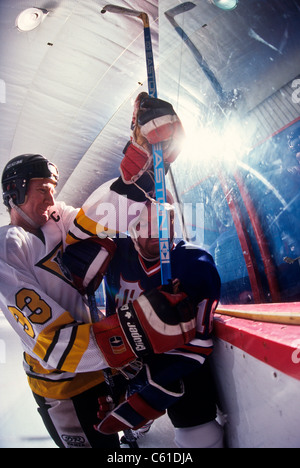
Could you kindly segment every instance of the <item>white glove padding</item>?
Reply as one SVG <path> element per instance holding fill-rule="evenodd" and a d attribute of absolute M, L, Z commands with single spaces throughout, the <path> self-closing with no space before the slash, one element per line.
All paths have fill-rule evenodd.
<path fill-rule="evenodd" d="M 139 374 L 129 382 L 128 389 L 125 401 L 109 412 L 95 429 L 104 434 L 112 434 L 129 429 L 137 429 L 143 426 L 151 420 L 155 420 L 164 414 L 166 409 L 175 403 L 184 393 L 184 388 L 181 381 L 176 381 L 171 384 L 167 385 L 161 379 L 161 373 L 152 373 L 151 366 L 145 364 Z M 103 416 L 104 407 L 100 405 L 99 416 Z M 104 408 L 110 408 L 107 404 Z"/>
<path fill-rule="evenodd" d="M 142 295 L 132 303 L 125 305 L 118 309 L 117 313 L 97 323 L 93 324 L 93 328 L 96 341 L 110 368 L 121 368 L 137 358 L 154 353 L 160 354 L 182 346 L 192 340 L 196 333 L 196 311 L 184 293 L 173 294 L 155 289 Z"/>
<path fill-rule="evenodd" d="M 99 286 L 114 254 L 116 247 L 112 239 L 110 238 L 101 239 L 97 237 L 91 237 L 87 239 L 68 246 L 62 256 L 62 262 L 69 272 L 73 280 L 74 285 L 82 295 L 87 294 L 92 294 Z"/>

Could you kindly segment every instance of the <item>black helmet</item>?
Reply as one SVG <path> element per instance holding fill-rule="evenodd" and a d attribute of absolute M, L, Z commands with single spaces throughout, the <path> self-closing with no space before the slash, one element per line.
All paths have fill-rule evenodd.
<path fill-rule="evenodd" d="M 9 207 L 9 201 L 11 197 L 15 205 L 21 205 L 25 202 L 25 198 L 29 180 L 37 178 L 46 178 L 51 180 L 56 185 L 58 182 L 58 170 L 56 166 L 41 155 L 35 154 L 24 154 L 14 158 L 8 162 L 3 171 L 2 178 L 3 201 L 5 206 Z"/>

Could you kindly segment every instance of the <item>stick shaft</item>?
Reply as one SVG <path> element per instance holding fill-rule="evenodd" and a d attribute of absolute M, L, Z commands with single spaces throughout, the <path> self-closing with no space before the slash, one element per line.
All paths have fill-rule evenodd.
<path fill-rule="evenodd" d="M 157 213 L 159 232 L 160 262 L 161 260 L 161 281 L 163 285 L 168 285 L 172 277 L 170 257 L 170 249 L 168 217 L 168 213 L 165 207 L 166 200 L 166 188 L 165 173 L 162 146 L 160 142 L 152 147 L 154 170 L 155 188 L 157 204 Z M 153 53 L 151 37 L 151 33 L 148 21 L 142 18 L 144 25 L 144 36 L 148 84 L 148 92 L 150 97 L 157 98 L 157 89 Z"/>
<path fill-rule="evenodd" d="M 225 95 L 221 85 L 203 57 L 198 49 L 185 32 L 179 25 L 174 18 L 176 7 L 171 10 L 165 12 L 165 15 L 172 25 L 177 33 L 190 50 L 193 56 L 199 65 L 211 84 L 214 90 L 220 99 L 223 100 Z M 179 9 L 177 14 L 187 11 L 189 10 L 188 9 Z M 184 4 L 180 5 L 184 7 Z"/>
<path fill-rule="evenodd" d="M 165 173 L 162 146 L 160 143 L 152 146 L 152 150 L 154 167 L 154 173 L 156 197 L 158 202 L 157 207 L 157 211 L 159 236 L 159 240 L 161 267 L 161 281 L 163 285 L 168 285 L 172 279 L 170 257 L 170 239 L 168 221 L 168 213 L 165 206 L 166 202 L 166 192 Z M 157 98 L 157 91 L 155 71 L 152 44 L 150 27 L 148 15 L 143 12 L 129 9 L 119 6 L 109 4 L 102 9 L 102 13 L 108 11 L 114 13 L 138 17 L 143 21 L 144 31 L 144 37 L 148 83 L 148 92 L 150 97 Z"/>

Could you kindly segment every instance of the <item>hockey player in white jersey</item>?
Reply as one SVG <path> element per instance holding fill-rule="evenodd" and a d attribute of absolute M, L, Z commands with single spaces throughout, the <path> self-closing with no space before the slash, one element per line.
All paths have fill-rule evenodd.
<path fill-rule="evenodd" d="M 0 228 L 0 306 L 7 319 L 20 338 L 24 349 L 24 365 L 29 383 L 39 407 L 39 411 L 50 434 L 59 447 L 119 447 L 119 441 L 116 435 L 107 436 L 96 432 L 94 428 L 99 396 L 106 393 L 102 370 L 108 366 L 119 368 L 138 357 L 142 347 L 133 345 L 130 329 L 121 328 L 122 311 L 96 324 L 92 324 L 84 293 L 91 282 L 95 288 L 105 272 L 114 250 L 112 241 L 107 238 L 107 226 L 101 226 L 96 213 L 99 203 L 109 201 L 117 205 L 118 194 L 114 191 L 98 192 L 80 210 L 55 201 L 55 188 L 58 182 L 58 169 L 41 155 L 25 154 L 12 159 L 4 169 L 2 177 L 3 200 L 10 213 L 11 224 Z M 143 322 L 142 353 L 161 353 L 190 341 L 195 333 L 195 318 L 187 306 L 184 317 L 177 314 L 177 330 L 172 336 L 154 330 L 152 321 L 141 307 L 135 311 L 137 320 Z M 71 277 L 60 261 L 66 244 L 90 238 L 95 253 L 93 264 L 97 265 L 96 281 L 94 271 L 78 272 L 77 282 Z M 141 178 L 148 167 L 149 151 L 140 147 L 134 137 L 126 149 L 122 169 L 125 182 L 127 177 L 135 183 Z M 155 138 L 170 142 L 181 126 L 175 112 L 157 100 L 157 107 L 163 107 L 163 125 L 151 110 L 144 124 L 155 123 Z M 121 337 L 118 349 L 114 348 L 116 336 Z M 176 307 L 170 302 L 169 306 L 176 315 Z M 159 312 L 152 308 L 151 318 Z M 158 298 L 160 293 L 154 291 Z"/>

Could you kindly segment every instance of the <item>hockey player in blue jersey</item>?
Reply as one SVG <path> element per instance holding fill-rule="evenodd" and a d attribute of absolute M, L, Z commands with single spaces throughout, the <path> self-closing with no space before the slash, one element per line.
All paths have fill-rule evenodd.
<path fill-rule="evenodd" d="M 205 251 L 196 246 L 180 241 L 177 245 L 173 244 L 174 229 L 173 227 L 174 213 L 171 209 L 170 214 L 171 250 L 171 264 L 173 277 L 177 279 L 173 284 L 173 292 L 180 291 L 185 293 L 197 311 L 197 331 L 195 339 L 180 348 L 167 353 L 144 358 L 142 370 L 129 382 L 126 401 L 105 416 L 105 409 L 110 408 L 102 401 L 100 413 L 104 419 L 99 426 L 100 431 L 111 433 L 122 430 L 127 427 L 137 428 L 146 423 L 148 419 L 156 419 L 168 408 L 168 414 L 175 428 L 175 442 L 180 448 L 207 447 L 222 447 L 223 434 L 222 429 L 215 420 L 216 416 L 216 398 L 214 386 L 207 359 L 212 351 L 212 331 L 213 317 L 220 295 L 220 280 L 212 257 Z M 108 269 L 105 279 L 107 305 L 106 310 L 107 315 L 114 314 L 117 309 L 137 300 L 141 294 L 159 287 L 161 281 L 158 232 L 156 216 L 156 207 L 148 202 L 140 216 L 130 230 L 131 237 L 115 239 L 117 249 Z"/>
<path fill-rule="evenodd" d="M 220 280 L 211 256 L 205 251 L 182 242 L 172 248 L 172 267 L 175 280 L 170 290 L 160 288 L 160 270 L 157 234 L 148 232 L 152 217 L 148 210 L 153 205 L 149 204 L 135 224 L 129 223 L 132 239 L 122 238 L 116 239 L 116 251 L 107 275 L 107 323 L 115 323 L 114 316 L 122 314 L 122 327 L 126 329 L 126 337 L 131 336 L 131 349 L 142 366 L 135 366 L 138 362 L 126 359 L 127 368 L 120 357 L 128 354 L 129 348 L 120 337 L 120 326 L 116 327 L 110 338 L 110 354 L 108 363 L 110 367 L 117 368 L 128 375 L 134 370 L 136 374 L 126 384 L 126 398 L 116 407 L 110 398 L 101 399 L 99 414 L 101 421 L 96 427 L 102 434 L 114 434 L 129 427 L 140 428 L 148 421 L 161 416 L 166 408 L 175 428 L 177 446 L 183 447 L 218 447 L 222 445 L 222 430 L 215 420 L 216 408 L 214 389 L 206 359 L 212 351 L 211 333 L 213 313 L 219 298 Z M 133 123 L 133 136 L 125 151 L 125 156 L 121 164 L 121 178 L 111 185 L 113 192 L 144 203 L 153 189 L 153 178 L 151 174 L 151 153 L 147 136 L 154 134 L 163 140 L 165 162 L 170 163 L 178 152 L 176 135 L 181 131 L 178 119 L 168 104 L 139 96 L 136 102 Z M 96 217 L 100 194 L 94 193 L 76 217 L 76 230 L 72 232 L 73 237 L 83 239 L 98 234 L 98 227 L 104 224 Z M 143 319 L 143 314 L 151 319 L 151 332 L 154 353 L 144 349 L 143 327 L 137 318 Z M 78 268 L 77 260 L 86 262 L 86 255 L 78 253 L 78 247 L 75 243 L 67 248 L 67 256 L 76 257 L 74 272 L 78 275 L 82 268 Z M 178 333 L 175 329 L 178 322 L 185 343 L 169 346 Z M 115 386 L 120 393 L 124 383 L 118 380 Z M 98 326 L 103 330 L 101 320 Z M 138 115 L 142 107 L 142 116 Z M 163 348 L 168 344 L 168 349 Z"/>

